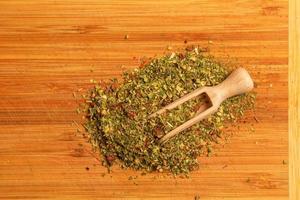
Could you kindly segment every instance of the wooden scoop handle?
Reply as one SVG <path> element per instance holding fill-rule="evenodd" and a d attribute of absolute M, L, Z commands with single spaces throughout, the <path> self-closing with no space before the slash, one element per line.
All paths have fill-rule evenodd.
<path fill-rule="evenodd" d="M 184 102 L 204 92 L 207 94 L 212 104 L 213 105 L 203 112 L 166 134 L 163 138 L 161 138 L 159 142 L 162 144 L 169 140 L 172 137 L 176 135 L 180 132 L 190 127 L 195 124 L 204 119 L 215 112 L 216 112 L 220 104 L 226 99 L 230 97 L 251 91 L 253 88 L 253 82 L 248 72 L 243 68 L 238 68 L 231 73 L 223 82 L 216 86 L 210 87 L 205 87 L 201 89 L 196 90 L 189 94 L 181 98 L 168 106 L 167 108 L 171 109 Z M 165 111 L 166 107 L 158 111 L 159 114 Z"/>
<path fill-rule="evenodd" d="M 213 88 L 215 94 L 218 94 L 220 103 L 224 100 L 230 97 L 248 92 L 252 90 L 254 85 L 252 80 L 248 72 L 243 68 L 238 68 L 232 72 L 223 82 Z"/>

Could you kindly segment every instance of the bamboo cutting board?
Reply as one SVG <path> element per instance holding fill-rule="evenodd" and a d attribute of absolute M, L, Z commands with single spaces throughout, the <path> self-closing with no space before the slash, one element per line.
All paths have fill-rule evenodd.
<path fill-rule="evenodd" d="M 253 199 L 270 200 L 288 199 L 288 125 L 287 121 L 288 97 L 287 83 L 288 67 L 288 0 L 205 0 L 143 1 L 135 0 L 125 1 L 117 0 L 109 1 L 93 0 L 33 1 L 10 0 L 0 2 L 0 199 L 172 199 L 194 199 L 197 194 L 201 199 Z M 119 77 L 123 70 L 137 67 L 140 57 L 161 55 L 169 44 L 175 49 L 185 47 L 184 40 L 191 44 L 198 44 L 209 48 L 211 53 L 222 60 L 229 55 L 234 62 L 247 68 L 250 72 L 257 85 L 256 89 L 257 95 L 256 122 L 250 114 L 245 119 L 246 123 L 241 125 L 240 131 L 234 133 L 229 142 L 223 146 L 219 146 L 213 157 L 200 157 L 201 166 L 199 170 L 192 173 L 189 179 L 176 179 L 157 174 L 140 176 L 140 172 L 125 170 L 114 167 L 112 173 L 103 176 L 106 170 L 92 153 L 90 146 L 80 134 L 76 134 L 76 127 L 72 126 L 72 120 L 81 120 L 74 111 L 78 105 L 71 94 L 79 88 L 86 89 L 90 87 L 89 81 L 92 77 L 97 80 Z M 127 178 L 135 175 L 139 177 L 133 181 Z M 249 131 L 249 126 L 254 126 L 255 132 Z M 126 34 L 130 37 L 124 40 Z"/>

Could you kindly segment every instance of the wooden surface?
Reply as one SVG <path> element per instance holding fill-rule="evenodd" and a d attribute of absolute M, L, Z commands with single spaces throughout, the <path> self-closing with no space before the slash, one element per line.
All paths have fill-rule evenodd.
<path fill-rule="evenodd" d="M 288 137 L 288 2 L 284 0 L 248 0 L 148 1 L 133 0 L 129 1 L 73 0 L 55 1 L 11 0 L 0 2 L 0 199 L 166 199 L 194 199 L 195 195 L 200 195 L 201 199 L 277 199 L 288 199 L 288 164 Z M 209 47 L 212 54 L 224 59 L 229 55 L 238 63 L 248 69 L 257 84 L 256 91 L 258 95 L 256 113 L 257 122 L 251 117 L 246 118 L 246 122 L 224 147 L 219 147 L 213 157 L 200 157 L 201 166 L 199 170 L 192 173 L 189 179 L 175 179 L 155 174 L 138 177 L 135 181 L 127 180 L 130 175 L 135 176 L 141 173 L 128 170 L 122 170 L 117 167 L 113 167 L 113 173 L 101 177 L 106 171 L 97 159 L 91 155 L 90 146 L 81 135 L 76 134 L 76 127 L 71 125 L 72 120 L 80 120 L 74 110 L 78 106 L 71 94 L 79 88 L 90 88 L 89 79 L 106 79 L 120 75 L 123 69 L 133 68 L 138 65 L 138 59 L 143 56 L 161 55 L 169 44 L 178 49 L 184 47 L 184 41 Z M 256 131 L 248 131 L 252 123 Z M 124 40 L 126 33 L 130 38 Z"/>
<path fill-rule="evenodd" d="M 289 191 L 290 199 L 295 200 L 300 199 L 300 145 L 300 123 L 299 113 L 300 104 L 299 106 L 300 96 L 300 78 L 299 80 L 300 72 L 299 68 L 300 64 L 300 29 L 299 31 L 300 23 L 300 4 L 298 0 L 293 0 L 289 2 L 289 158 L 290 162 L 289 167 Z"/>

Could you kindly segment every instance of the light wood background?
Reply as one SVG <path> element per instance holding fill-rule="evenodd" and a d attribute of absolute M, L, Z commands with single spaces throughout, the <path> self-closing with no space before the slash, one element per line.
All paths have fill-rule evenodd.
<path fill-rule="evenodd" d="M 0 199 L 166 199 L 193 199 L 197 194 L 203 199 L 262 199 L 288 199 L 288 150 L 288 4 L 287 0 L 201 0 L 147 1 L 132 0 L 128 1 L 74 0 L 53 1 L 47 0 L 12 0 L 0 2 Z M 78 104 L 71 94 L 79 88 L 90 88 L 89 80 L 93 78 L 98 80 L 120 76 L 122 70 L 137 67 L 140 57 L 161 55 L 169 44 L 175 49 L 185 47 L 184 40 L 191 44 L 198 44 L 208 47 L 213 55 L 223 59 L 229 55 L 233 61 L 248 68 L 257 85 L 257 102 L 256 115 L 258 122 L 249 115 L 238 133 L 234 134 L 226 145 L 217 149 L 215 155 L 209 158 L 203 157 L 199 158 L 202 164 L 199 170 L 192 173 L 189 179 L 175 179 L 156 174 L 141 176 L 139 172 L 113 167 L 113 173 L 101 176 L 107 171 L 91 153 L 90 146 L 80 134 L 76 134 L 76 126 L 71 126 L 72 120 L 81 120 L 74 111 Z M 139 175 L 135 181 L 128 180 L 129 176 Z M 251 124 L 255 128 L 254 132 L 248 131 Z M 126 33 L 130 38 L 124 40 Z"/>
<path fill-rule="evenodd" d="M 299 105 L 300 99 L 300 72 L 299 68 L 300 64 L 300 28 L 300 5 L 299 1 L 295 0 L 291 0 L 289 3 L 289 161 L 290 159 L 289 168 L 289 196 L 291 200 L 300 200 L 300 119 L 299 115 L 300 115 Z"/>

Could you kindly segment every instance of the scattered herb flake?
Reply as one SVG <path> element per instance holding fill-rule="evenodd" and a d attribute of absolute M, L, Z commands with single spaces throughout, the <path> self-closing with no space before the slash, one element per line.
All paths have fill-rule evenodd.
<path fill-rule="evenodd" d="M 235 96 L 228 99 L 220 105 L 218 112 L 174 137 L 162 146 L 158 142 L 159 138 L 197 114 L 198 108 L 208 100 L 203 96 L 199 96 L 161 115 L 156 116 L 149 119 L 148 116 L 169 103 L 198 88 L 205 86 L 214 86 L 223 81 L 231 72 L 226 64 L 218 63 L 213 57 L 203 54 L 206 50 L 201 48 L 188 46 L 184 52 L 174 52 L 158 58 L 149 59 L 141 64 L 140 68 L 124 72 L 122 82 L 119 83 L 116 78 L 107 83 L 92 81 L 95 85 L 84 97 L 86 103 L 84 110 L 86 118 L 84 126 L 89 135 L 89 139 L 94 147 L 100 151 L 104 165 L 109 169 L 114 163 L 118 163 L 124 168 L 130 168 L 147 172 L 170 172 L 174 175 L 180 174 L 187 175 L 190 171 L 198 169 L 198 156 L 211 154 L 213 145 L 219 142 L 223 135 L 224 127 L 235 122 L 243 116 L 246 110 L 254 108 L 255 95 L 251 93 Z"/>

